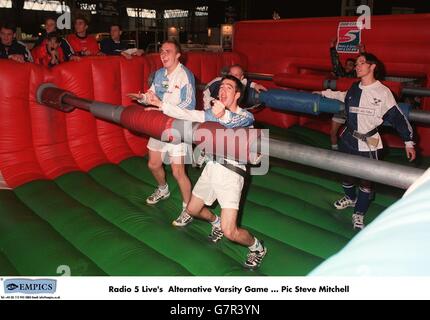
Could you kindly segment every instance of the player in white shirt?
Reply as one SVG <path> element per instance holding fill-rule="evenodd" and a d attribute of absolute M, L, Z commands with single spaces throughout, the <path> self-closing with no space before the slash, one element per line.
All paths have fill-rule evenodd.
<path fill-rule="evenodd" d="M 258 268 L 267 252 L 267 248 L 256 238 L 245 229 L 238 227 L 237 222 L 239 206 L 246 172 L 245 164 L 234 160 L 223 158 L 208 158 L 207 163 L 193 190 L 191 199 L 186 209 L 188 215 L 208 221 L 212 224 L 212 230 L 209 239 L 216 244 L 224 235 L 230 240 L 248 247 L 249 251 L 244 266 L 250 269 Z M 149 103 L 167 115 L 180 119 L 187 120 L 191 119 L 196 122 L 203 122 L 208 121 L 217 122 L 228 128 L 251 127 L 254 121 L 253 114 L 239 107 L 237 103 L 243 93 L 243 85 L 239 79 L 230 74 L 222 78 L 219 93 L 219 100 L 215 100 L 210 109 L 204 110 L 188 110 L 169 105 L 162 105 L 150 97 Z M 221 207 L 221 218 L 213 214 L 205 205 L 211 206 L 217 200 Z"/>
<path fill-rule="evenodd" d="M 399 108 L 390 90 L 377 79 L 382 69 L 382 63 L 371 53 L 362 53 L 356 60 L 356 72 L 361 81 L 354 83 L 347 92 L 325 90 L 320 93 L 325 97 L 339 100 L 345 103 L 346 118 L 343 122 L 347 125 L 341 134 L 339 142 L 339 151 L 351 154 L 378 159 L 383 147 L 382 141 L 377 129 L 384 121 L 390 123 L 396 130 L 405 143 L 405 151 L 409 160 L 413 161 L 416 156 L 413 139 L 413 131 L 409 122 Z M 361 180 L 359 186 L 359 190 L 357 195 L 353 177 L 346 177 L 342 185 L 346 195 L 335 202 L 334 206 L 338 209 L 344 209 L 348 207 L 354 207 L 354 212 L 352 219 L 354 229 L 362 229 L 364 225 L 364 216 L 370 204 L 370 196 L 372 192 L 372 185 L 369 181 Z"/>
<path fill-rule="evenodd" d="M 194 77 L 190 70 L 179 62 L 181 51 L 179 44 L 174 41 L 167 40 L 162 45 L 160 51 L 160 58 L 164 67 L 156 71 L 150 90 L 144 94 L 128 94 L 128 96 L 143 104 L 158 104 L 166 107 L 175 106 L 181 109 L 194 110 L 196 105 L 195 94 L 195 82 Z M 186 212 L 185 209 L 191 197 L 191 183 L 185 171 L 185 156 L 187 153 L 187 145 L 183 143 L 179 144 L 166 143 L 156 139 L 150 138 L 147 146 L 149 150 L 149 157 L 148 166 L 159 185 L 154 192 L 146 200 L 148 204 L 156 204 L 161 200 L 166 199 L 171 195 L 167 183 L 163 166 L 163 157 L 166 152 L 170 157 L 173 175 L 177 182 L 182 196 L 182 205 L 183 209 L 178 218 L 173 221 L 173 225 L 178 226 L 184 226 L 193 220 Z"/>

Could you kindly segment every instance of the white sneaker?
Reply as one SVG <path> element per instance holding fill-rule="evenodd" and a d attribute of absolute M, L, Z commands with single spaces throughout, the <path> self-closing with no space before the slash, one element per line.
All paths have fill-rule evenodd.
<path fill-rule="evenodd" d="M 193 221 L 193 217 L 188 214 L 186 210 L 187 209 L 183 209 L 180 215 L 173 221 L 172 220 L 172 225 L 178 227 L 183 227 L 187 225 Z"/>
<path fill-rule="evenodd" d="M 168 186 L 163 190 L 158 187 L 157 188 L 154 192 L 154 193 L 149 196 L 146 200 L 147 203 L 152 205 L 157 203 L 161 200 L 166 199 L 170 196 L 170 194 Z"/>
<path fill-rule="evenodd" d="M 360 230 L 364 228 L 365 227 L 364 220 L 364 215 L 356 213 L 352 215 L 352 219 L 353 229 L 360 229 Z"/>
<path fill-rule="evenodd" d="M 224 234 L 223 233 L 220 227 L 221 226 L 213 225 L 212 226 L 211 233 L 209 234 L 208 239 L 214 243 L 216 243 L 222 239 Z"/>
<path fill-rule="evenodd" d="M 260 243 L 263 245 L 263 249 L 260 251 L 249 251 L 247 258 L 244 264 L 244 267 L 251 270 L 254 270 L 258 268 L 262 262 L 263 259 L 267 253 L 267 249 L 268 248 L 264 247 L 263 242 Z"/>
<path fill-rule="evenodd" d="M 350 207 L 354 207 L 356 203 L 357 200 L 351 200 L 349 197 L 345 196 L 344 197 L 340 199 L 335 202 L 334 203 L 334 207 L 339 210 L 346 209 L 344 208 Z"/>

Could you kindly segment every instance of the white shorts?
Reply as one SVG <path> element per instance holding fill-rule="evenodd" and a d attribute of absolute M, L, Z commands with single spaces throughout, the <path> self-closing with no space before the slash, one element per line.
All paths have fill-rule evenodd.
<path fill-rule="evenodd" d="M 211 206 L 217 199 L 222 209 L 234 209 L 238 210 L 244 182 L 244 178 L 240 175 L 226 168 L 220 164 L 215 162 L 208 162 L 194 188 L 192 192 L 195 196 L 203 200 L 206 205 Z"/>
<path fill-rule="evenodd" d="M 148 142 L 147 147 L 149 150 L 164 153 L 168 153 L 170 157 L 181 157 L 186 155 L 187 153 L 187 144 L 183 143 L 177 144 L 169 143 L 158 140 L 151 137 Z"/>

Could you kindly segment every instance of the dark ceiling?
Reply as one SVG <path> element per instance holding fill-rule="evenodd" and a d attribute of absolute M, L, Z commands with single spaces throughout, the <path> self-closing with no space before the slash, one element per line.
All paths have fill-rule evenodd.
<path fill-rule="evenodd" d="M 160 10 L 167 9 L 179 9 L 190 8 L 198 6 L 204 6 L 209 4 L 210 0 L 179 0 L 175 1 L 169 0 L 124 0 L 119 1 L 120 7 L 130 7 L 150 9 L 156 9 Z M 227 2 L 223 0 L 215 1 L 216 2 Z"/>
<path fill-rule="evenodd" d="M 313 1 L 281 0 L 265 0 L 261 1 L 253 0 L 117 0 L 120 7 L 140 7 L 140 8 L 161 10 L 170 9 L 189 9 L 198 6 L 209 6 L 209 14 L 224 14 L 225 9 L 229 6 L 235 7 L 238 18 L 251 19 L 271 19 L 274 9 L 280 14 L 281 18 L 304 17 L 335 16 L 340 15 L 341 4 L 341 0 L 335 0 L 315 2 Z M 373 14 L 390 14 L 392 7 L 403 7 L 414 8 L 416 13 L 421 13 L 430 12 L 430 0 L 394 0 L 390 1 L 382 0 L 374 0 L 374 5 Z M 85 2 L 97 2 L 103 0 L 85 0 Z"/>

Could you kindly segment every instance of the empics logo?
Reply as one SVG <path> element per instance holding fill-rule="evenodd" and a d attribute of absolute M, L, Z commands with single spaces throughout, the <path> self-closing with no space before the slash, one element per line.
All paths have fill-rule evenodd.
<path fill-rule="evenodd" d="M 8 279 L 4 281 L 4 290 L 6 294 L 11 293 L 37 294 L 40 293 L 56 293 L 56 280 L 46 279 L 40 279 L 36 280 L 28 279 Z"/>
<path fill-rule="evenodd" d="M 18 284 L 17 286 L 15 283 L 11 283 L 7 285 L 6 288 L 11 291 L 16 290 L 14 289 L 18 288 Z"/>

